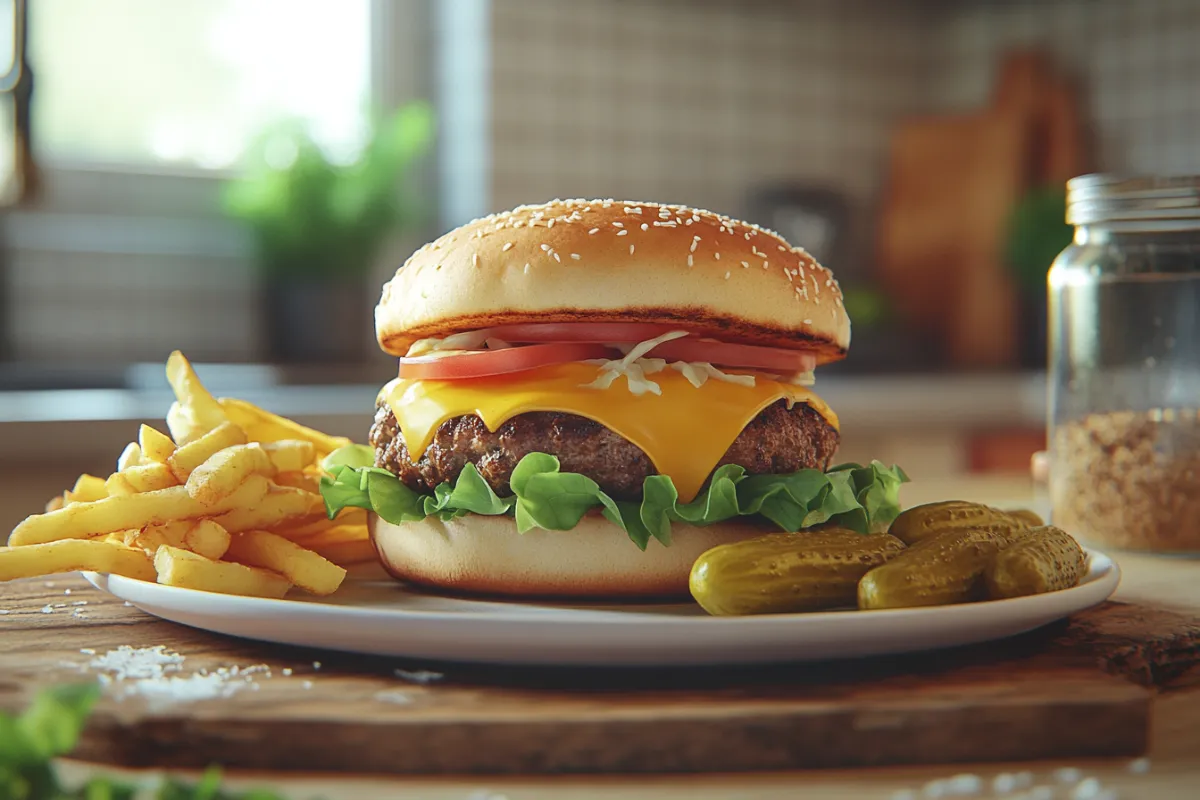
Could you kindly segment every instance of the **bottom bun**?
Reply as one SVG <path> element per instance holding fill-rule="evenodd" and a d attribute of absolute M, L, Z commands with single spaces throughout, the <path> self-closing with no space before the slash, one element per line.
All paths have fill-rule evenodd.
<path fill-rule="evenodd" d="M 687 597 L 691 566 L 703 552 L 718 545 L 762 535 L 772 529 L 749 521 L 736 520 L 702 527 L 673 522 L 670 547 L 651 539 L 645 551 L 640 550 L 622 530 L 598 514 L 585 516 L 571 531 L 532 530 L 521 535 L 511 517 L 468 515 L 444 521 L 432 516 L 420 522 L 391 524 L 370 513 L 369 524 L 373 544 L 385 569 L 400 581 L 470 593 L 528 596 L 643 598 Z"/>

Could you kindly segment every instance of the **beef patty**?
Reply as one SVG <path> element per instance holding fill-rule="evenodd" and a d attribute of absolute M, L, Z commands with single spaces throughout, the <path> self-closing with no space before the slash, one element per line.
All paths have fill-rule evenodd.
<path fill-rule="evenodd" d="M 443 481 L 454 481 L 467 463 L 472 463 L 496 493 L 502 496 L 510 494 L 509 479 L 515 466 L 526 453 L 540 452 L 558 456 L 562 471 L 580 473 L 594 479 L 607 494 L 618 499 L 640 499 L 644 478 L 657 472 L 644 451 L 601 424 L 581 416 L 558 412 L 532 412 L 515 416 L 491 433 L 477 415 L 466 415 L 447 420 L 437 430 L 430 446 L 420 459 L 413 462 L 399 433 L 396 418 L 386 403 L 379 404 L 368 440 L 375 449 L 375 465 L 396 474 L 404 484 L 415 491 L 428 492 Z M 826 469 L 838 445 L 839 433 L 806 404 L 796 403 L 790 411 L 782 399 L 760 412 L 741 432 L 717 465 L 738 464 L 751 474 L 783 474 L 806 468 Z"/>

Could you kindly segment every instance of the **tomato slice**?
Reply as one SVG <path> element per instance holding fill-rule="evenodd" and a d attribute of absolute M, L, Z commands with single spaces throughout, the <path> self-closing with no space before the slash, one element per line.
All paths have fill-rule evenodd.
<path fill-rule="evenodd" d="M 601 358 L 619 357 L 619 353 L 600 344 L 582 343 L 542 344 L 441 356 L 403 357 L 399 359 L 399 378 L 425 380 L 451 380 L 472 378 L 518 372 L 552 364 Z"/>
<path fill-rule="evenodd" d="M 488 336 L 512 343 L 553 342 L 627 343 L 641 342 L 681 328 L 660 323 L 612 322 L 571 322 L 567 323 L 530 323 L 499 326 L 488 330 Z"/>
<path fill-rule="evenodd" d="M 816 356 L 811 353 L 786 349 L 727 343 L 711 340 L 686 337 L 661 343 L 648 353 L 647 357 L 663 358 L 672 361 L 706 362 L 720 366 L 749 368 L 789 374 L 812 371 L 816 366 Z"/>

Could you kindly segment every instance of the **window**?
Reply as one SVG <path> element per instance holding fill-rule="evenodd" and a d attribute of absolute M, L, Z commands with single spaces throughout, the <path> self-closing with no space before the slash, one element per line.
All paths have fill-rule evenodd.
<path fill-rule="evenodd" d="M 29 6 L 29 58 L 34 75 L 33 136 L 35 152 L 42 164 L 129 166 L 157 168 L 227 169 L 237 165 L 258 133 L 271 124 L 290 117 L 305 120 L 328 152 L 350 156 L 363 142 L 370 90 L 370 0 L 38 0 Z"/>

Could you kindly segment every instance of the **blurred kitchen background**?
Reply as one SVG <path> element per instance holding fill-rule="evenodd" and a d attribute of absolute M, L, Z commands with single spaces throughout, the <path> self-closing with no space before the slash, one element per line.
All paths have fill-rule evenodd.
<path fill-rule="evenodd" d="M 1029 456 L 1044 446 L 1044 277 L 1050 261 L 1071 237 L 1063 220 L 1064 180 L 1089 171 L 1180 174 L 1200 172 L 1200 2 L 1189 0 L 162 0 L 0 0 L 0 17 L 15 33 L 0 36 L 3 205 L 0 216 L 0 434 L 6 521 L 16 521 L 84 469 L 105 473 L 139 420 L 160 421 L 168 402 L 161 366 L 170 349 L 183 349 L 218 394 L 236 394 L 339 433 L 364 439 L 376 389 L 395 368 L 373 345 L 370 313 L 381 284 L 416 245 L 479 214 L 556 197 L 618 197 L 699 205 L 776 228 L 833 267 L 847 293 L 855 338 L 849 360 L 819 373 L 817 388 L 842 416 L 844 458 L 896 461 L 914 477 L 914 502 L 953 477 L 982 499 L 1029 492 Z"/>

